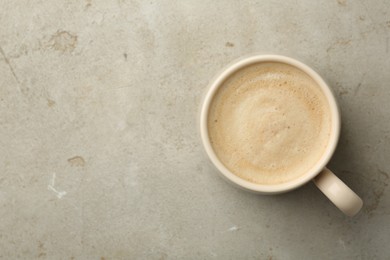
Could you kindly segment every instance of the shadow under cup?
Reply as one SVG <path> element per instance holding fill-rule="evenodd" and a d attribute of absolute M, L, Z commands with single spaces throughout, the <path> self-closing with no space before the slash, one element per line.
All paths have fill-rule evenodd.
<path fill-rule="evenodd" d="M 209 157 L 220 173 L 232 183 L 237 185 L 241 188 L 253 192 L 265 194 L 273 194 L 286 192 L 299 187 L 311 180 L 324 169 L 334 152 L 339 138 L 340 130 L 340 116 L 337 104 L 333 94 L 328 86 L 322 78 L 312 69 L 306 65 L 298 61 L 288 57 L 276 55 L 260 55 L 242 59 L 229 66 L 220 74 L 216 78 L 211 84 L 203 103 L 201 110 L 200 126 L 202 141 L 206 151 Z M 210 140 L 208 125 L 210 108 L 214 98 L 222 85 L 235 73 L 245 68 L 260 64 L 265 64 L 267 63 L 279 63 L 289 65 L 303 72 L 315 81 L 316 85 L 320 88 L 328 103 L 329 107 L 331 121 L 329 138 L 326 147 L 319 160 L 308 170 L 296 178 L 288 181 L 274 184 L 261 184 L 252 182 L 238 176 L 228 169 L 221 161 L 216 154 Z"/>

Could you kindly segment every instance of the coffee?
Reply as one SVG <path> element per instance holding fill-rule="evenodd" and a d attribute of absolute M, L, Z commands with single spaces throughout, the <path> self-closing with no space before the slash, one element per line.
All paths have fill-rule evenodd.
<path fill-rule="evenodd" d="M 248 181 L 259 184 L 279 184 L 298 178 L 306 173 L 320 160 L 328 145 L 330 137 L 332 120 L 330 107 L 326 97 L 316 82 L 304 72 L 293 66 L 277 62 L 264 62 L 250 65 L 239 70 L 227 78 L 216 92 L 210 105 L 207 124 L 208 132 L 212 147 L 216 155 L 226 168 L 236 175 Z"/>

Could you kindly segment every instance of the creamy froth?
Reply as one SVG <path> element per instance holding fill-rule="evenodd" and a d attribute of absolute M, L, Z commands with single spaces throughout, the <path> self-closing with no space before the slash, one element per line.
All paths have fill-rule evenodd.
<path fill-rule="evenodd" d="M 322 156 L 328 144 L 331 130 L 331 114 L 328 102 L 320 87 L 312 78 L 302 71 L 290 65 L 274 62 L 266 62 L 251 65 L 239 70 L 228 78 L 217 91 L 211 103 L 208 118 L 208 131 L 213 149 L 220 161 L 232 172 L 236 175 L 251 182 L 262 184 L 276 184 L 286 182 L 298 178 L 312 168 Z"/>

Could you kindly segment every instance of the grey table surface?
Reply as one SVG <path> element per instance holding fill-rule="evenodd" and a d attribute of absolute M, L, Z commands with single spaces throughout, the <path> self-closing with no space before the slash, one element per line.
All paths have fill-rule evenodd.
<path fill-rule="evenodd" d="M 386 1 L 341 0 L 327 1 L 96 1 L 13 1 L 1 0 L 0 17 L 0 259 L 345 259 L 390 259 L 390 191 L 389 187 L 390 131 L 390 4 Z M 343 124 L 341 141 L 329 166 L 364 199 L 365 205 L 361 213 L 353 218 L 345 217 L 310 183 L 292 192 L 275 196 L 260 196 L 241 191 L 223 181 L 205 154 L 200 142 L 197 119 L 200 104 L 210 79 L 223 67 L 234 59 L 251 53 L 279 53 L 297 58 L 312 66 L 327 80 L 334 91 L 341 107 Z"/>

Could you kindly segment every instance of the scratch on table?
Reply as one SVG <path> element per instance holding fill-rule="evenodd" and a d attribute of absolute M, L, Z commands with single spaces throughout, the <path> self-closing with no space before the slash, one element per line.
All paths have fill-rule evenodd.
<path fill-rule="evenodd" d="M 20 81 L 14 70 L 14 69 L 10 62 L 1 46 L 0 47 L 0 52 L 2 55 L 11 72 L 13 76 L 17 82 L 19 85 L 20 83 Z"/>
<path fill-rule="evenodd" d="M 338 240 L 338 244 L 342 246 L 344 250 L 345 249 L 346 249 L 345 243 L 344 240 L 343 241 L 340 237 Z"/>
<path fill-rule="evenodd" d="M 240 228 L 236 226 L 232 226 L 232 227 L 228 229 L 229 232 L 238 231 Z"/>
<path fill-rule="evenodd" d="M 56 173 L 53 173 L 52 180 L 51 178 L 51 183 L 48 185 L 48 189 L 54 192 L 59 199 L 63 199 L 61 198 L 67 194 L 67 192 L 65 191 L 58 191 L 58 190 L 54 188 L 55 184 Z"/>

